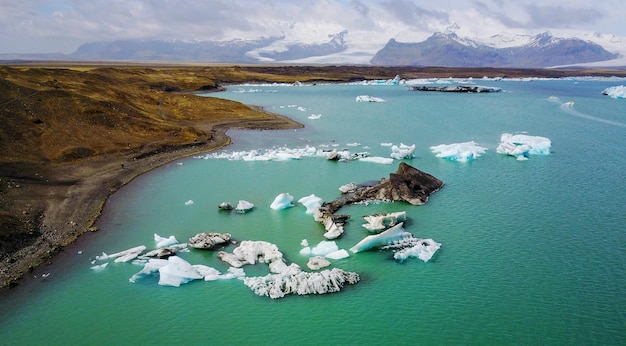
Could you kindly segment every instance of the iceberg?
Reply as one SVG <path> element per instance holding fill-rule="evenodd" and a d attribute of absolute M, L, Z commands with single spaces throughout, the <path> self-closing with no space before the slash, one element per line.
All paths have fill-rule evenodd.
<path fill-rule="evenodd" d="M 334 241 L 321 241 L 321 242 L 311 249 L 311 254 L 315 256 L 324 256 L 328 254 L 339 250 L 338 246 L 337 245 Z"/>
<path fill-rule="evenodd" d="M 623 99 L 626 98 L 626 86 L 624 85 L 618 85 L 620 86 L 615 86 L 604 89 L 602 92 L 603 95 L 606 95 L 612 98 L 619 98 Z"/>
<path fill-rule="evenodd" d="M 307 263 L 307 267 L 312 270 L 317 270 L 330 266 L 331 264 L 327 259 L 322 256 L 316 256 L 309 258 L 309 259 Z"/>
<path fill-rule="evenodd" d="M 443 158 L 452 161 L 459 161 L 464 162 L 471 161 L 477 158 L 487 151 L 487 148 L 482 147 L 478 145 L 473 141 L 458 143 L 450 144 L 442 144 L 435 146 L 430 147 L 431 151 L 439 158 Z"/>
<path fill-rule="evenodd" d="M 386 100 L 368 95 L 360 95 L 356 97 L 356 102 L 386 102 Z"/>
<path fill-rule="evenodd" d="M 409 257 L 415 257 L 420 259 L 425 262 L 429 261 L 435 253 L 442 245 L 430 239 L 409 238 L 403 242 L 401 242 L 383 248 L 388 249 L 401 248 L 393 254 L 395 259 L 401 262 L 405 260 Z"/>
<path fill-rule="evenodd" d="M 551 143 L 550 139 L 544 137 L 524 135 L 525 134 L 515 134 L 505 133 L 501 135 L 501 141 L 498 147 L 496 148 L 496 152 L 500 154 L 504 154 L 517 157 L 518 160 L 522 160 L 526 158 L 530 155 L 546 155 L 550 154 Z"/>
<path fill-rule="evenodd" d="M 400 146 L 393 145 L 391 148 L 392 152 L 390 156 L 395 159 L 401 160 L 404 159 L 408 159 L 413 158 L 413 153 L 416 147 L 415 144 L 409 146 L 402 143 L 401 142 Z"/>
<path fill-rule="evenodd" d="M 159 236 L 159 235 L 155 233 L 154 236 L 155 243 L 157 248 L 161 248 L 176 244 L 178 243 L 174 235 L 171 236 L 167 238 Z"/>
<path fill-rule="evenodd" d="M 238 247 L 234 249 L 232 254 L 228 253 L 224 251 L 220 251 L 217 255 L 222 261 L 227 262 L 230 266 L 238 268 L 248 264 L 254 264 L 258 262 L 263 263 L 271 263 L 271 262 L 283 259 L 283 254 L 278 250 L 277 246 L 271 243 L 263 241 L 250 241 L 242 241 Z"/>
<path fill-rule="evenodd" d="M 282 193 L 275 197 L 275 198 L 273 202 L 271 203 L 270 208 L 275 210 L 286 209 L 292 207 L 293 207 L 292 200 L 293 202 L 293 196 L 288 193 Z"/>
<path fill-rule="evenodd" d="M 354 182 L 352 182 L 341 186 L 338 188 L 341 193 L 344 194 L 351 192 L 355 192 L 358 187 Z"/>
<path fill-rule="evenodd" d="M 193 205 L 194 203 L 194 201 L 193 200 L 189 200 L 185 202 L 185 205 Z"/>
<path fill-rule="evenodd" d="M 391 164 L 393 163 L 393 159 L 392 158 L 376 157 L 363 157 L 365 158 L 360 158 L 359 161 L 376 163 L 383 164 Z"/>
<path fill-rule="evenodd" d="M 254 204 L 244 200 L 239 200 L 239 201 L 236 207 L 235 208 L 235 212 L 242 214 L 247 212 L 253 209 L 254 208 Z"/>
<path fill-rule="evenodd" d="M 244 284 L 250 288 L 254 293 L 261 296 L 266 296 L 275 299 L 281 298 L 289 294 L 307 295 L 312 294 L 323 294 L 337 292 L 341 290 L 346 284 L 355 284 L 361 279 L 357 273 L 344 271 L 338 268 L 313 273 L 303 272 L 294 275 L 290 274 L 269 274 L 265 276 L 257 277 L 248 277 L 244 278 Z"/>
<path fill-rule="evenodd" d="M 351 252 L 356 253 L 363 251 L 368 250 L 375 247 L 379 247 L 392 244 L 403 239 L 412 237 L 411 233 L 405 231 L 403 227 L 403 221 L 385 231 L 379 234 L 367 236 L 351 248 L 350 249 Z"/>
<path fill-rule="evenodd" d="M 147 262 L 146 262 L 142 270 L 138 272 L 129 278 L 129 282 L 134 283 L 139 279 L 143 277 L 152 275 L 156 273 L 162 267 L 168 264 L 168 260 L 164 259 L 151 259 Z"/>
<path fill-rule="evenodd" d="M 312 114 L 308 116 L 308 119 L 314 119 L 312 120 L 319 119 L 320 119 L 322 115 L 323 114 Z"/>
<path fill-rule="evenodd" d="M 147 247 L 142 245 L 140 246 L 134 247 L 126 250 L 109 255 L 103 252 L 102 256 L 97 256 L 96 259 L 99 260 L 104 260 L 108 259 L 115 258 L 115 262 L 127 262 L 134 259 L 140 255 Z"/>
<path fill-rule="evenodd" d="M 172 256 L 167 259 L 167 264 L 158 269 L 160 278 L 158 284 L 165 286 L 173 286 L 178 287 L 183 284 L 193 280 L 205 278 L 188 262 L 177 256 Z"/>
<path fill-rule="evenodd" d="M 98 265 L 97 265 L 90 267 L 90 269 L 96 271 L 100 271 L 107 267 L 107 266 L 109 263 L 110 262 L 105 262 L 105 263 Z"/>
<path fill-rule="evenodd" d="M 406 211 L 400 212 L 369 215 L 363 216 L 363 217 L 367 223 L 362 225 L 365 228 L 370 231 L 378 231 L 395 225 L 399 220 L 406 221 Z"/>
<path fill-rule="evenodd" d="M 337 260 L 349 257 L 350 256 L 348 252 L 344 249 L 340 249 L 327 254 L 324 257 L 331 259 Z"/>
<path fill-rule="evenodd" d="M 301 203 L 306 209 L 306 214 L 313 214 L 315 211 L 317 209 L 322 205 L 323 201 L 320 197 L 318 197 L 313 194 L 311 194 L 311 195 L 303 197 L 298 200 L 298 203 Z"/>

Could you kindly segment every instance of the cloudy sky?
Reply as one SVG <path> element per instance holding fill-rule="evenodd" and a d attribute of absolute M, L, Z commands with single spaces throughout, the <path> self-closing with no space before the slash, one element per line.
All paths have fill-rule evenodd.
<path fill-rule="evenodd" d="M 626 0 L 551 0 L 365 0 L 129 0 L 0 0 L 0 53 L 49 53 L 53 52 L 72 53 L 81 43 L 122 39 L 153 39 L 214 40 L 245 39 L 276 36 L 284 36 L 287 40 L 319 43 L 328 41 L 328 36 L 348 29 L 350 40 L 358 41 L 362 44 L 383 45 L 392 37 L 405 42 L 419 42 L 437 31 L 454 30 L 460 36 L 480 38 L 500 33 L 536 34 L 548 30 L 556 35 L 572 32 L 579 32 L 612 34 L 626 38 Z"/>

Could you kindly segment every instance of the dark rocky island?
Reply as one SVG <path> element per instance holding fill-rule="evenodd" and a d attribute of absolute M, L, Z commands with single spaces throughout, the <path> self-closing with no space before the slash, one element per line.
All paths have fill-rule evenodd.
<path fill-rule="evenodd" d="M 444 92 L 467 93 L 477 93 L 496 92 L 500 92 L 502 89 L 495 87 L 481 86 L 473 85 L 453 85 L 449 86 L 410 86 L 409 89 L 411 91 L 425 91 Z"/>

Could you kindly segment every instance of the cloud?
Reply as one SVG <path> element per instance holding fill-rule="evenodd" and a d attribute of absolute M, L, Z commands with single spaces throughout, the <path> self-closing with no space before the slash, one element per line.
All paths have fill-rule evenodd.
<path fill-rule="evenodd" d="M 382 7 L 394 17 L 401 22 L 407 25 L 418 29 L 427 30 L 431 29 L 433 25 L 450 22 L 448 16 L 445 12 L 437 10 L 430 10 L 417 6 L 413 1 L 407 0 L 386 0 L 381 2 Z"/>
<path fill-rule="evenodd" d="M 601 20 L 604 16 L 601 12 L 595 9 L 587 7 L 558 6 L 546 5 L 538 5 L 532 4 L 525 6 L 525 8 L 530 17 L 530 21 L 529 26 L 534 27 L 553 27 L 557 28 L 564 27 L 577 27 L 595 23 Z"/>

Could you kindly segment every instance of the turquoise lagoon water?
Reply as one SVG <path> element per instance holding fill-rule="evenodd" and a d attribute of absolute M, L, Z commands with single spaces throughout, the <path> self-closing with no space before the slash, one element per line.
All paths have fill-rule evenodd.
<path fill-rule="evenodd" d="M 416 144 L 415 157 L 406 162 L 445 181 L 446 185 L 421 207 L 398 203 L 347 206 L 340 212 L 353 215 L 337 245 L 347 250 L 366 235 L 360 216 L 380 212 L 407 211 L 406 230 L 421 238 L 432 238 L 443 246 L 427 264 L 415 258 L 398 264 L 388 252 L 369 251 L 331 262 L 333 266 L 360 273 L 361 281 L 337 293 L 320 296 L 290 296 L 277 300 L 256 295 L 239 280 L 194 281 L 177 288 L 160 286 L 155 276 L 132 283 L 127 280 L 142 267 L 127 263 L 111 263 L 101 273 L 90 270 L 92 258 L 102 252 L 112 253 L 139 245 L 154 247 L 153 233 L 185 241 L 197 232 L 229 232 L 238 240 L 265 240 L 276 244 L 288 260 L 305 267 L 307 259 L 298 254 L 302 238 L 314 244 L 322 240 L 323 231 L 301 205 L 283 211 L 268 208 L 277 194 L 287 191 L 297 199 L 313 193 L 329 201 L 339 196 L 339 185 L 379 179 L 396 170 L 398 161 L 390 165 L 354 161 L 346 163 L 311 157 L 287 161 L 256 162 L 190 158 L 177 161 L 141 176 L 110 198 L 98 223 L 99 232 L 86 235 L 20 285 L 0 298 L 0 343 L 8 345 L 65 344 L 244 344 L 508 344 L 626 344 L 626 102 L 600 95 L 604 88 L 625 83 L 621 80 L 572 79 L 519 81 L 475 81 L 480 84 L 502 87 L 502 93 L 460 94 L 410 92 L 404 85 L 235 86 L 217 96 L 257 105 L 305 123 L 305 129 L 278 131 L 229 131 L 234 143 L 226 152 L 276 147 L 328 146 L 370 152 L 372 156 L 389 157 L 390 148 L 380 143 Z M 521 161 L 494 152 L 504 131 L 551 138 L 552 154 Z M 428 147 L 472 140 L 489 150 L 473 162 L 452 162 L 435 157 Z M 180 255 L 192 264 L 206 264 L 224 272 L 228 267 L 216 258 L 215 252 L 192 251 Z M 245 215 L 218 212 L 216 206 L 223 201 L 235 203 L 241 198 L 255 203 L 256 209 Z M 386 99 L 386 103 L 356 103 L 357 95 L 370 95 Z M 245 268 L 247 276 L 264 275 L 269 271 L 264 264 Z M 320 119 L 309 119 L 310 114 L 321 114 Z"/>

